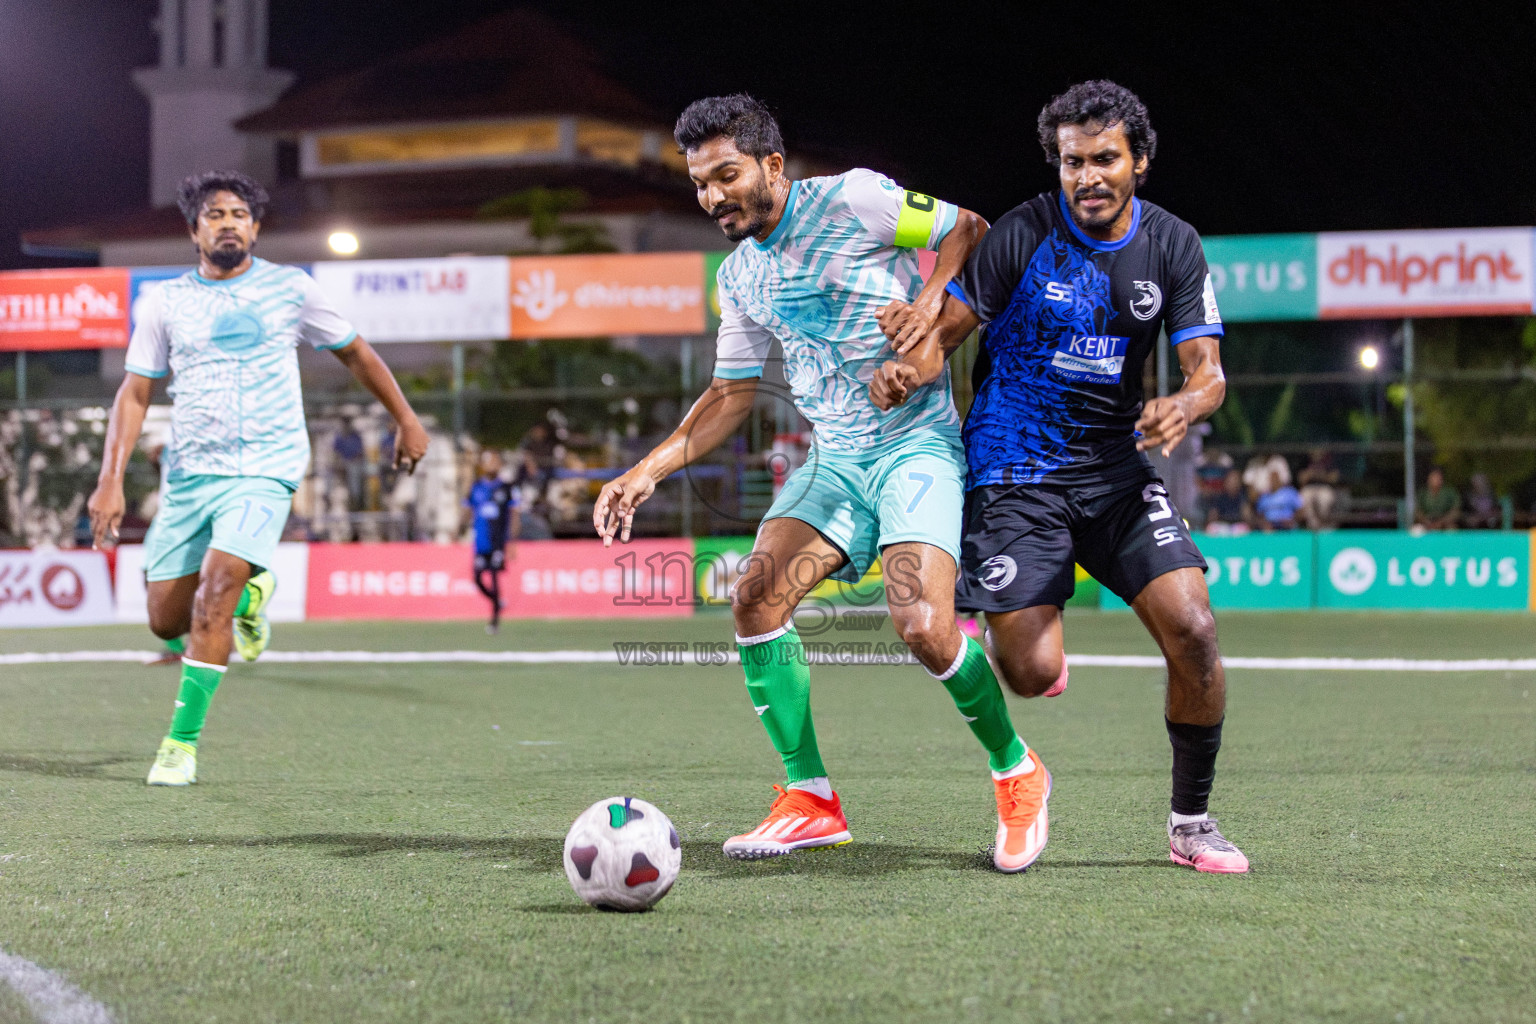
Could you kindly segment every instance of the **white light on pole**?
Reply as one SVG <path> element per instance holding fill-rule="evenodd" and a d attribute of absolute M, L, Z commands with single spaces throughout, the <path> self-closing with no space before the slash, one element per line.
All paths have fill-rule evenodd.
<path fill-rule="evenodd" d="M 1359 359 L 1361 366 L 1367 370 L 1375 370 L 1378 366 L 1380 362 L 1380 354 L 1376 347 L 1368 345 L 1362 348 L 1359 354 Z"/>
<path fill-rule="evenodd" d="M 336 231 L 330 234 L 327 241 L 331 250 L 339 255 L 352 255 L 358 252 L 359 246 L 359 240 L 353 232 L 347 231 Z"/>

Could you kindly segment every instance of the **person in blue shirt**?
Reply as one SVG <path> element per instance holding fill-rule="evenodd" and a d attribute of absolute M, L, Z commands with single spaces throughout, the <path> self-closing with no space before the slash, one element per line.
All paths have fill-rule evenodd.
<path fill-rule="evenodd" d="M 487 634 L 498 632 L 502 605 L 500 597 L 500 575 L 505 566 L 506 551 L 509 539 L 515 539 L 520 527 L 519 501 L 517 490 L 510 481 L 502 478 L 503 460 L 498 452 L 489 449 L 482 451 L 479 460 L 479 474 L 464 502 L 473 519 L 474 547 L 473 569 L 476 586 L 491 603 L 491 615 L 486 627 Z"/>

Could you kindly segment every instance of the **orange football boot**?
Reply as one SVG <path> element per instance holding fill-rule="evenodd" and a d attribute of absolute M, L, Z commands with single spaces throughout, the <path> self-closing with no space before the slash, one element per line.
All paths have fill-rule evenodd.
<path fill-rule="evenodd" d="M 1025 755 L 1034 762 L 1034 771 L 1000 780 L 994 777 L 999 823 L 993 855 L 994 864 L 998 870 L 1007 873 L 1022 872 L 1038 859 L 1046 846 L 1048 837 L 1048 819 L 1047 804 L 1052 784 L 1051 776 L 1032 748 Z"/>
<path fill-rule="evenodd" d="M 774 802 L 766 819 L 755 829 L 748 833 L 732 837 L 723 844 L 724 854 L 735 859 L 752 860 L 779 856 L 801 849 L 829 848 L 849 843 L 851 838 L 838 796 L 835 792 L 830 800 L 825 800 L 806 790 L 785 788 L 776 784 L 772 787 L 781 794 Z"/>

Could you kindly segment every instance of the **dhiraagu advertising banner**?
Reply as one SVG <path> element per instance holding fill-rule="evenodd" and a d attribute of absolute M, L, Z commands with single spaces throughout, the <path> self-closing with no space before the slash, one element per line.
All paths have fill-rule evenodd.
<path fill-rule="evenodd" d="M 1305 531 L 1235 536 L 1193 535 L 1208 565 L 1206 576 L 1213 608 L 1263 610 L 1306 609 L 1312 607 L 1314 592 L 1314 535 Z M 1101 607 L 1107 610 L 1126 609 L 1127 605 L 1106 588 L 1102 590 Z"/>
<path fill-rule="evenodd" d="M 1381 609 L 1496 609 L 1524 610 L 1528 607 L 1530 580 L 1530 543 L 1525 533 L 1481 531 L 1434 533 L 1417 536 L 1398 531 L 1338 531 L 1318 536 L 1318 608 Z"/>
<path fill-rule="evenodd" d="M 1224 322 L 1303 320 L 1316 320 L 1318 315 L 1318 287 L 1316 278 L 1317 236 L 1312 234 L 1283 234 L 1278 235 L 1226 236 L 1207 237 L 1202 240 L 1217 301 Z"/>

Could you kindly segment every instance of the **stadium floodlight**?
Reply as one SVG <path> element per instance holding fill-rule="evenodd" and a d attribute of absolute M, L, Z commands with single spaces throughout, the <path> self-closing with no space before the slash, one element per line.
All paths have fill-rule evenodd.
<path fill-rule="evenodd" d="M 1367 345 L 1360 350 L 1359 359 L 1361 366 L 1367 370 L 1375 370 L 1378 366 L 1380 362 L 1380 355 L 1378 350 L 1375 346 Z"/>
<path fill-rule="evenodd" d="M 340 255 L 353 255 L 359 250 L 359 241 L 357 235 L 350 231 L 338 230 L 330 234 L 328 238 L 328 244 L 331 250 Z"/>

